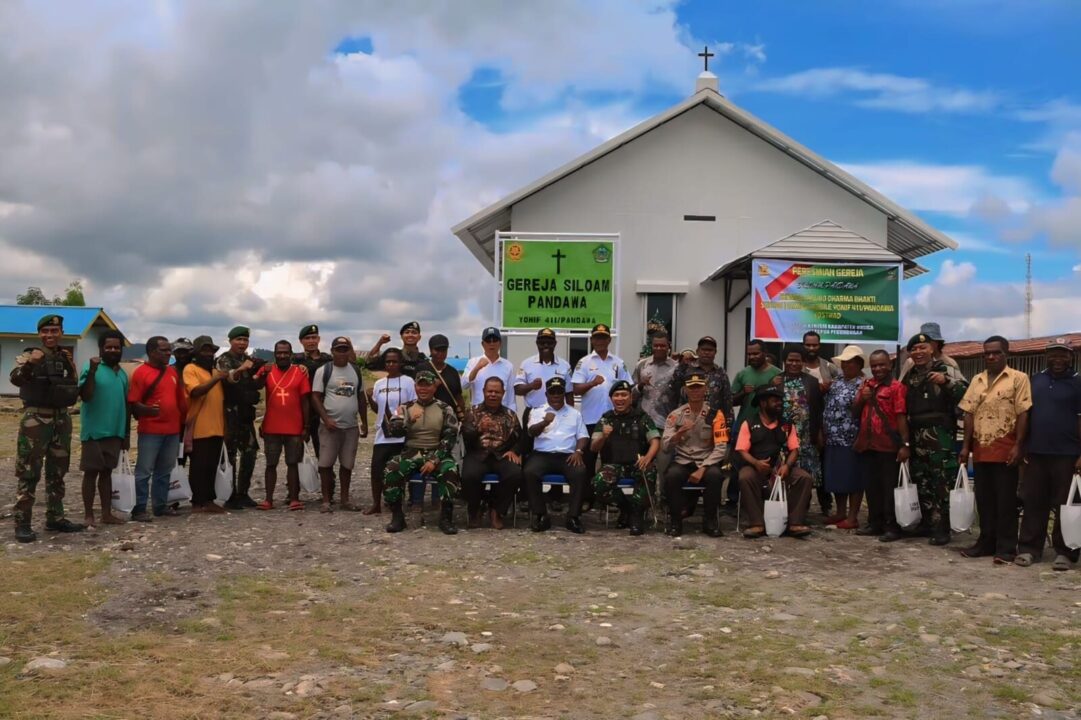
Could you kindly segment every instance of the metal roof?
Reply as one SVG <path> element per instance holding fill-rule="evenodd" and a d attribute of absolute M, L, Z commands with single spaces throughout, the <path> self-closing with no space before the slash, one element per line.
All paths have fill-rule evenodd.
<path fill-rule="evenodd" d="M 1044 353 L 1048 344 L 1053 341 L 1064 340 L 1066 344 L 1076 352 L 1081 352 L 1081 332 L 1022 339 L 1010 340 L 1009 355 L 1037 353 Z M 983 356 L 983 340 L 966 340 L 946 343 L 943 348 L 943 353 L 957 360 Z"/>
<path fill-rule="evenodd" d="M 37 323 L 42 317 L 49 314 L 60 315 L 63 319 L 65 336 L 84 337 L 99 319 L 111 329 L 118 330 L 116 325 L 100 307 L 21 305 L 0 305 L 0 336 L 29 336 L 34 337 L 38 336 Z"/>
<path fill-rule="evenodd" d="M 711 88 L 703 88 L 684 101 L 620 134 L 532 183 L 508 195 L 453 227 L 452 231 L 466 246 L 489 272 L 494 272 L 494 233 L 510 230 L 512 206 L 680 115 L 700 105 L 708 107 L 869 204 L 887 216 L 887 248 L 908 260 L 945 249 L 957 249 L 957 243 L 919 218 L 913 213 L 890 200 L 846 171 L 831 163 L 763 121 L 738 107 Z"/>
<path fill-rule="evenodd" d="M 878 244 L 829 220 L 824 220 L 809 227 L 782 238 L 756 251 L 720 266 L 702 282 L 708 282 L 734 272 L 741 272 L 752 258 L 771 258 L 825 262 L 903 263 L 905 267 L 905 278 L 927 272 L 924 268 Z"/>

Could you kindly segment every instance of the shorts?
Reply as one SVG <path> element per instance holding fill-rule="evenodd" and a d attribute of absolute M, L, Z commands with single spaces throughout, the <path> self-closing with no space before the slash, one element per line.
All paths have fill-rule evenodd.
<path fill-rule="evenodd" d="M 287 466 L 299 464 L 303 458 L 304 452 L 303 436 L 297 435 L 268 434 L 263 437 L 267 468 L 276 468 L 284 448 L 285 462 Z"/>
<path fill-rule="evenodd" d="M 110 471 L 116 469 L 122 449 L 122 438 L 114 437 L 86 441 L 82 442 L 80 470 L 84 472 L 93 472 Z"/>
<path fill-rule="evenodd" d="M 349 470 L 353 469 L 359 444 L 359 428 L 355 426 L 330 430 L 324 425 L 320 425 L 318 433 L 320 446 L 319 459 L 318 464 L 320 468 L 332 468 L 336 462 L 344 469 Z"/>

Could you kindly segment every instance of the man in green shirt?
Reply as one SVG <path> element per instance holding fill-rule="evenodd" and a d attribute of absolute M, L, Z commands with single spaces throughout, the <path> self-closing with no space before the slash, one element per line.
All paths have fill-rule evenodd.
<path fill-rule="evenodd" d="M 748 343 L 746 352 L 748 365 L 736 374 L 733 384 L 733 404 L 740 407 L 731 437 L 738 438 L 740 426 L 749 418 L 755 417 L 759 409 L 756 397 L 757 390 L 773 384 L 774 379 L 781 374 L 781 370 L 767 362 L 764 344 L 760 340 L 754 339 Z M 739 500 L 739 483 L 729 482 L 727 507 L 734 512 Z"/>
<path fill-rule="evenodd" d="M 124 522 L 111 514 L 112 484 L 112 472 L 117 466 L 121 451 L 127 449 L 130 437 L 127 399 L 129 382 L 126 374 L 120 365 L 124 337 L 117 331 L 109 330 L 99 337 L 99 357 L 91 357 L 80 374 L 81 419 L 80 438 L 82 445 L 80 468 L 83 472 L 82 492 L 85 515 L 85 524 L 89 527 L 95 524 L 93 506 L 96 487 L 100 497 L 102 524 L 115 524 Z M 132 517 L 137 520 L 150 521 L 145 509 Z"/>

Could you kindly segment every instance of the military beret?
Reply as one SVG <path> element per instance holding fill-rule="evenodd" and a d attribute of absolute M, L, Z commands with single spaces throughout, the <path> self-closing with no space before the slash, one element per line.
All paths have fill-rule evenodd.
<path fill-rule="evenodd" d="M 37 329 L 40 330 L 45 327 L 55 326 L 59 327 L 63 327 L 63 319 L 61 315 L 51 314 L 41 317 L 37 324 Z"/>
<path fill-rule="evenodd" d="M 228 333 L 228 339 L 231 340 L 241 337 L 250 337 L 250 328 L 243 326 L 234 326 Z"/>
<path fill-rule="evenodd" d="M 755 393 L 755 398 L 757 402 L 768 397 L 775 397 L 783 400 L 784 395 L 780 388 L 771 385 L 758 388 Z"/>
<path fill-rule="evenodd" d="M 437 379 L 435 373 L 428 370 L 421 370 L 416 373 L 414 380 L 414 384 L 434 384 Z"/>
<path fill-rule="evenodd" d="M 300 329 L 298 339 L 302 339 L 309 335 L 319 335 L 319 329 L 317 325 L 313 324 L 309 324 L 304 326 Z"/>
<path fill-rule="evenodd" d="M 562 377 L 556 376 L 549 379 L 545 384 L 545 390 L 546 394 L 564 394 L 566 391 L 566 384 Z"/>
<path fill-rule="evenodd" d="M 688 373 L 684 381 L 684 386 L 692 386 L 707 385 L 707 379 L 705 374 L 698 370 L 693 370 Z"/>
<path fill-rule="evenodd" d="M 906 349 L 910 351 L 918 344 L 931 343 L 935 342 L 935 339 L 929 335 L 924 333 L 919 333 L 911 338 L 906 345 Z"/>
<path fill-rule="evenodd" d="M 611 385 L 609 391 L 609 397 L 613 396 L 617 392 L 623 391 L 632 392 L 632 386 L 627 380 L 618 380 Z"/>
<path fill-rule="evenodd" d="M 413 330 L 419 333 L 421 330 L 419 323 L 415 321 L 411 321 L 404 324 L 401 328 L 399 334 L 403 334 L 408 330 Z"/>

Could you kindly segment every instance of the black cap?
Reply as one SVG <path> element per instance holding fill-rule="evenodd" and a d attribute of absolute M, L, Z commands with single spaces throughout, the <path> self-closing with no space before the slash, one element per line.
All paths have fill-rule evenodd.
<path fill-rule="evenodd" d="M 313 324 L 309 324 L 302 327 L 299 332 L 298 339 L 302 339 L 309 335 L 319 335 L 319 329 L 317 325 Z"/>
<path fill-rule="evenodd" d="M 609 326 L 603 323 L 597 323 L 591 330 L 591 336 L 599 335 L 610 336 L 611 332 Z"/>
<path fill-rule="evenodd" d="M 700 338 L 697 344 L 698 348 L 704 345 L 709 345 L 717 349 L 718 344 L 715 338 L 707 335 Z"/>
<path fill-rule="evenodd" d="M 550 328 L 543 328 L 537 332 L 537 339 L 548 338 L 556 339 L 556 335 L 554 331 Z"/>
<path fill-rule="evenodd" d="M 556 376 L 549 379 L 545 384 L 545 390 L 546 394 L 565 394 L 566 390 L 566 384 L 562 377 Z"/>
<path fill-rule="evenodd" d="M 449 348 L 449 340 L 444 334 L 435 334 L 429 338 L 429 348 L 433 350 L 440 349 L 445 349 Z"/>
<path fill-rule="evenodd" d="M 617 380 L 609 387 L 609 397 L 613 396 L 616 392 L 622 391 L 631 392 L 632 390 L 632 384 L 625 380 Z"/>
<path fill-rule="evenodd" d="M 707 385 L 707 377 L 704 373 L 696 369 L 689 372 L 684 379 L 684 386 L 701 385 Z"/>
<path fill-rule="evenodd" d="M 923 333 L 916 334 L 908 342 L 906 346 L 907 351 L 911 351 L 917 344 L 932 343 L 936 342 L 934 338 L 927 334 Z"/>
<path fill-rule="evenodd" d="M 171 344 L 172 349 L 175 353 L 176 350 L 185 350 L 190 351 L 195 349 L 192 340 L 185 337 L 181 337 Z"/>
<path fill-rule="evenodd" d="M 770 385 L 770 386 L 759 387 L 755 392 L 755 400 L 758 401 L 768 397 L 775 397 L 783 400 L 784 395 L 781 389 L 775 386 Z"/>
<path fill-rule="evenodd" d="M 493 326 L 489 326 L 482 331 L 481 336 L 482 341 L 499 340 L 501 341 L 501 334 L 498 328 Z"/>
<path fill-rule="evenodd" d="M 331 349 L 336 349 L 340 347 L 352 348 L 351 340 L 347 337 L 343 336 L 339 336 L 334 338 L 331 344 Z"/>
<path fill-rule="evenodd" d="M 52 314 L 41 317 L 37 324 L 37 329 L 40 330 L 46 327 L 54 326 L 59 327 L 63 327 L 63 318 L 59 315 Z"/>
<path fill-rule="evenodd" d="M 419 323 L 415 321 L 409 321 L 402 326 L 398 334 L 403 334 L 408 330 L 414 330 L 420 333 L 421 329 Z"/>

